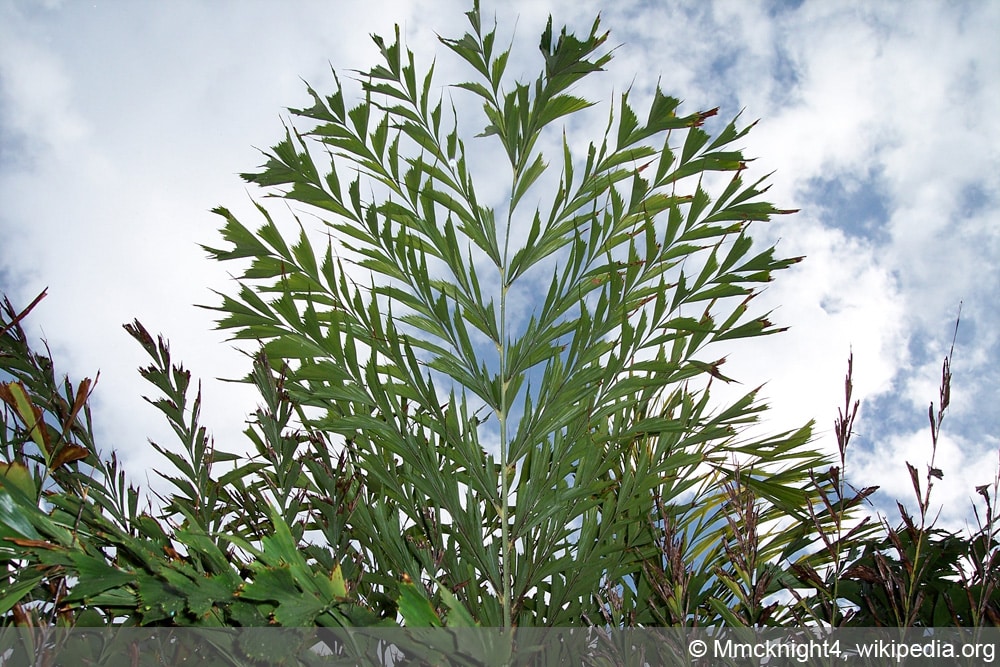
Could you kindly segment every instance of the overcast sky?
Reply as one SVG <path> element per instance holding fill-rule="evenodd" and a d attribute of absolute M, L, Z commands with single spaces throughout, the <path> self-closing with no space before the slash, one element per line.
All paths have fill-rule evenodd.
<path fill-rule="evenodd" d="M 743 120 L 761 119 L 743 143 L 758 176 L 774 171 L 769 198 L 781 207 L 802 209 L 761 230 L 786 255 L 807 255 L 807 261 L 781 274 L 762 299 L 790 331 L 731 356 L 726 369 L 749 388 L 764 381 L 774 430 L 816 419 L 819 442 L 833 451 L 832 422 L 841 401 L 846 358 L 854 350 L 856 395 L 864 401 L 848 473 L 859 484 L 882 484 L 884 504 L 912 498 L 904 460 L 925 471 L 931 453 L 926 414 L 937 388 L 960 302 L 964 302 L 955 352 L 952 403 L 935 464 L 945 472 L 933 495 L 946 521 L 956 526 L 968 516 L 976 485 L 992 482 L 998 466 L 1000 327 L 1000 48 L 1000 2 L 748 2 L 547 1 L 483 3 L 484 15 L 497 15 L 501 34 L 515 40 L 511 72 L 533 77 L 540 66 L 536 44 L 547 14 L 584 32 L 599 11 L 617 49 L 614 61 L 584 92 L 601 97 L 660 84 L 690 111 L 719 106 L 726 121 L 745 107 Z M 459 66 L 434 35 L 458 37 L 465 31 L 464 2 L 108 2 L 0 0 L 0 290 L 23 307 L 46 286 L 50 292 L 27 324 L 30 334 L 47 338 L 60 369 L 77 379 L 101 373 L 94 406 L 103 448 L 116 449 L 140 479 L 160 464 L 145 438 L 171 442 L 158 413 L 139 398 L 149 392 L 135 372 L 145 355 L 120 326 L 134 318 L 171 339 L 173 354 L 205 382 L 204 420 L 225 450 L 240 447 L 244 416 L 256 406 L 254 394 L 213 378 L 243 376 L 248 362 L 212 327 L 212 314 L 193 305 L 217 303 L 210 289 L 233 291 L 226 267 L 211 263 L 197 244 L 218 244 L 219 219 L 208 211 L 219 204 L 249 217 L 253 195 L 237 175 L 261 164 L 259 152 L 281 138 L 284 108 L 308 104 L 303 79 L 322 92 L 330 90 L 330 70 L 366 69 L 378 56 L 368 34 L 390 35 L 395 22 L 424 63 L 437 55 L 442 83 Z"/>

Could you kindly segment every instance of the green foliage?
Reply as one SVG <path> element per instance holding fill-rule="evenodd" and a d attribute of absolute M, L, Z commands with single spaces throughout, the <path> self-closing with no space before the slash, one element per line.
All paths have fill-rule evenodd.
<path fill-rule="evenodd" d="M 732 121 L 714 139 L 700 126 L 718 110 L 678 115 L 679 102 L 656 89 L 643 122 L 625 92 L 610 113 L 605 136 L 578 153 L 563 135 L 556 191 L 541 190 L 551 162 L 537 148 L 591 103 L 566 91 L 611 60 L 597 21 L 584 39 L 546 28 L 541 40 L 544 69 L 535 81 L 506 83 L 508 53 L 495 50 L 496 30 L 485 30 L 477 7 L 468 14 L 472 32 L 442 43 L 472 67 L 478 78 L 455 85 L 479 101 L 487 123 L 467 147 L 455 104 L 436 96 L 432 68 L 422 72 L 401 42 L 374 38 L 384 61 L 360 77 L 362 100 L 352 107 L 338 79 L 326 98 L 309 87 L 313 106 L 291 111 L 295 122 L 258 172 L 244 177 L 288 201 L 305 206 L 325 224 L 329 240 L 320 247 L 302 222 L 292 242 L 262 205 L 262 225 L 253 229 L 222 208 L 224 247 L 207 249 L 218 260 L 253 260 L 239 275 L 239 295 L 223 295 L 220 325 L 241 339 L 261 341 L 270 364 L 289 364 L 284 386 L 309 428 L 343 437 L 339 445 L 357 474 L 360 498 L 346 524 L 363 574 L 359 595 L 398 597 L 400 579 L 421 583 L 441 610 L 451 590 L 484 626 L 567 625 L 600 618 L 600 590 L 625 590 L 633 622 L 656 622 L 645 602 L 647 563 L 656 556 L 655 502 L 662 503 L 687 539 L 686 559 L 706 567 L 701 609 L 729 608 L 736 598 L 714 571 L 725 555 L 726 484 L 738 479 L 763 503 L 761 525 L 806 515 L 808 474 L 823 458 L 808 447 L 809 428 L 762 439 L 742 435 L 763 409 L 750 394 L 719 408 L 708 397 L 725 357 L 708 356 L 714 343 L 769 334 L 780 330 L 750 308 L 758 287 L 798 260 L 777 258 L 774 248 L 755 250 L 747 228 L 782 211 L 761 200 L 762 182 L 744 183 L 745 157 L 733 146 L 747 133 Z M 468 152 L 496 140 L 507 172 L 495 164 L 490 179 L 509 179 L 505 201 L 484 201 Z M 788 557 L 809 543 L 802 530 L 769 530 L 760 560 Z M 705 186 L 715 172 L 729 173 L 713 199 Z"/>
<path fill-rule="evenodd" d="M 198 421 L 199 392 L 187 419 L 182 418 L 189 393 L 189 372 L 170 362 L 169 348 L 161 338 L 157 346 L 138 322 L 127 327 L 155 361 L 141 373 L 166 396 L 151 402 L 164 413 L 189 453 L 185 457 L 155 445 L 180 471 L 181 477 L 165 476 L 177 489 L 165 505 L 162 519 L 138 510 L 138 490 L 126 485 L 114 459 L 108 464 L 91 454 L 94 450 L 86 401 L 70 404 L 67 398 L 81 396 L 67 380 L 61 396 L 54 382 L 50 358 L 29 353 L 22 328 L 16 323 L 4 331 L 3 369 L 18 378 L 3 385 L 5 402 L 17 408 L 4 413 L 4 440 L 7 474 L 0 484 L 0 507 L 5 545 L 1 555 L 11 578 L 0 599 L 0 611 L 21 625 L 123 622 L 128 625 L 253 626 L 273 624 L 297 626 L 370 624 L 379 620 L 366 610 L 351 603 L 342 573 L 338 566 L 318 568 L 308 562 L 278 509 L 269 507 L 263 494 L 255 494 L 252 509 L 238 524 L 233 518 L 241 499 L 233 492 L 246 488 L 212 476 L 214 464 L 239 458 L 213 449 Z M 87 455 L 65 464 L 54 458 L 31 435 L 41 430 L 50 433 L 49 451 L 86 450 Z M 237 530 L 254 511 L 268 514 L 257 518 L 257 530 L 268 534 L 257 541 L 250 532 Z M 249 468 L 236 468 L 227 475 L 246 478 Z M 32 600 L 49 602 L 49 606 L 28 606 Z M 85 390 L 92 385 L 87 379 L 79 384 Z M 7 315 L 15 312 L 6 302 Z"/>
<path fill-rule="evenodd" d="M 353 105 L 335 74 L 332 95 L 309 89 L 313 106 L 294 110 L 285 136 L 247 180 L 319 220 L 314 230 L 299 220 L 292 236 L 261 202 L 256 228 L 221 207 L 223 247 L 206 249 L 215 260 L 239 263 L 237 294 L 221 294 L 219 326 L 256 347 L 248 376 L 261 398 L 246 430 L 248 454 L 218 449 L 200 421 L 201 393 L 162 337 L 156 339 L 137 321 L 125 326 L 152 360 L 140 373 L 157 391 L 148 401 L 165 416 L 181 448 L 152 443 L 173 469 L 162 474 L 173 490 L 154 511 L 127 480 L 115 456 L 99 457 L 87 404 L 95 381 L 58 381 L 50 356 L 32 352 L 20 322 L 31 308 L 0 307 L 0 563 L 0 615 L 6 625 L 244 626 L 405 626 L 454 629 L 475 626 L 767 626 L 816 621 L 843 624 L 996 623 L 997 521 L 988 488 L 984 525 L 970 541 L 932 529 L 923 497 L 919 525 L 907 516 L 898 530 L 853 520 L 873 486 L 856 492 L 846 484 L 845 453 L 857 405 L 848 398 L 838 424 L 840 467 L 810 445 L 810 427 L 768 436 L 751 429 L 766 412 L 753 391 L 724 403 L 712 395 L 727 356 L 744 342 L 782 330 L 752 308 L 758 289 L 797 261 L 754 246 L 749 228 L 785 212 L 763 201 L 763 181 L 744 182 L 749 160 L 735 146 L 751 128 L 728 122 L 714 137 L 703 128 L 716 109 L 681 115 L 679 101 L 656 89 L 642 120 L 626 91 L 611 107 L 602 137 L 582 148 L 567 139 L 566 127 L 590 117 L 592 103 L 570 92 L 581 79 L 601 71 L 611 57 L 597 21 L 583 39 L 547 26 L 542 36 L 543 71 L 531 82 L 510 81 L 495 30 L 484 29 L 477 4 L 468 14 L 470 33 L 441 42 L 471 68 L 473 79 L 453 85 L 449 100 L 401 42 L 374 37 L 382 61 L 360 77 L 360 97 Z M 471 97 L 484 113 L 470 138 L 464 111 Z M 487 198 L 483 178 L 507 180 L 503 198 Z M 472 154 L 492 150 L 497 157 L 481 175 Z M 235 655 L 256 660 L 269 647 L 245 645 Z M 540 150 L 556 141 L 555 160 Z"/>

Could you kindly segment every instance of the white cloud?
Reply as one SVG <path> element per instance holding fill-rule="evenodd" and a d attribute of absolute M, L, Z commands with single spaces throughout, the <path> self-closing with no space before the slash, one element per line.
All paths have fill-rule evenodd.
<path fill-rule="evenodd" d="M 857 373 L 871 373 L 874 382 L 858 382 L 859 396 L 873 399 L 890 391 L 898 402 L 885 416 L 868 410 L 864 418 L 870 428 L 914 408 L 919 414 L 937 394 L 941 360 L 947 349 L 959 301 L 965 301 L 962 331 L 972 330 L 974 338 L 960 336 L 955 356 L 968 372 L 956 377 L 954 393 L 965 401 L 949 425 L 971 435 L 988 432 L 989 398 L 997 396 L 995 384 L 980 378 L 997 360 L 993 307 L 998 296 L 996 215 L 987 202 L 996 202 L 999 160 L 995 146 L 1000 123 L 984 110 L 997 106 L 999 60 L 993 44 L 1000 19 L 995 6 L 972 5 L 809 3 L 781 13 L 772 21 L 736 3 L 723 3 L 714 16 L 740 40 L 746 38 L 747 57 L 718 75 L 749 107 L 748 116 L 763 119 L 747 140 L 764 169 L 778 168 L 771 194 L 779 204 L 803 207 L 804 212 L 774 226 L 774 236 L 782 236 L 782 251 L 809 256 L 795 271 L 802 278 L 780 280 L 769 290 L 775 302 L 783 304 L 775 319 L 794 325 L 778 347 L 808 371 L 777 362 L 769 389 L 778 407 L 810 405 L 815 415 L 825 409 L 814 387 L 833 375 L 849 344 L 854 348 Z M 848 198 L 861 182 L 878 194 L 886 212 L 873 239 L 817 242 L 830 230 L 815 233 L 812 215 L 825 225 L 844 224 L 811 187 L 817 178 L 840 184 Z M 784 96 L 774 94 L 779 55 L 788 58 L 794 89 Z M 801 401 L 780 386 L 805 386 L 809 399 Z M 965 383 L 990 390 L 982 396 L 961 387 Z M 892 402 L 880 401 L 870 407 L 889 408 Z M 701 23 L 698 30 L 712 31 L 712 24 Z"/>
<path fill-rule="evenodd" d="M 898 525 L 900 518 L 894 500 L 899 500 L 911 515 L 919 521 L 920 507 L 928 488 L 928 471 L 931 466 L 941 472 L 941 478 L 933 477 L 926 518 L 928 525 L 937 518 L 937 527 L 949 530 L 968 530 L 973 504 L 982 508 L 983 499 L 977 494 L 976 488 L 983 485 L 992 485 L 996 478 L 998 459 L 997 449 L 1000 444 L 995 438 L 985 448 L 957 436 L 948 435 L 946 428 L 939 439 L 935 455 L 929 428 L 920 430 L 895 434 L 880 441 L 877 451 L 854 449 L 848 452 L 847 473 L 854 478 L 877 482 L 881 487 L 876 497 L 876 508 L 892 526 Z M 907 467 L 907 462 L 916 469 L 920 495 L 919 500 Z"/>

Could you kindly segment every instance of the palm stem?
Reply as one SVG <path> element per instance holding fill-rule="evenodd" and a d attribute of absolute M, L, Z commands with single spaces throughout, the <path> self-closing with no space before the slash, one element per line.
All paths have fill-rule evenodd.
<path fill-rule="evenodd" d="M 512 611 L 512 561 L 512 547 L 509 532 L 509 503 L 510 481 L 508 459 L 508 446 L 507 419 L 509 411 L 507 394 L 508 384 L 506 377 L 507 336 L 506 331 L 506 307 L 507 287 L 505 283 L 505 271 L 501 266 L 500 325 L 499 368 L 500 380 L 500 408 L 498 415 L 500 435 L 501 491 L 500 497 L 501 505 L 499 513 L 501 521 L 501 573 L 503 578 L 501 599 L 503 620 L 504 628 L 513 626 Z"/>

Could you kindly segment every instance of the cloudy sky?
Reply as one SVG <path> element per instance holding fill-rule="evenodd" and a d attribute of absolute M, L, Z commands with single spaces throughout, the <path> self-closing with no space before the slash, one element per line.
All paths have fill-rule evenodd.
<path fill-rule="evenodd" d="M 864 401 L 848 472 L 859 484 L 882 484 L 884 502 L 912 498 L 904 460 L 924 471 L 931 455 L 926 406 L 936 398 L 942 360 L 950 345 L 960 302 L 963 306 L 954 357 L 952 404 L 935 464 L 945 472 L 933 495 L 950 525 L 962 526 L 978 485 L 992 482 L 998 466 L 1000 324 L 1000 56 L 1000 2 L 822 1 L 608 2 L 549 0 L 483 3 L 515 50 L 509 71 L 533 77 L 540 66 L 536 44 L 548 14 L 582 32 L 599 12 L 617 50 L 613 63 L 584 92 L 594 98 L 660 84 L 690 111 L 721 106 L 721 118 L 761 119 L 744 143 L 758 175 L 774 171 L 769 198 L 781 207 L 802 209 L 761 231 L 787 255 L 807 255 L 807 260 L 778 278 L 762 298 L 789 332 L 731 356 L 726 369 L 750 388 L 765 381 L 773 428 L 790 428 L 816 418 L 819 442 L 833 450 L 831 426 L 842 397 L 847 355 L 854 353 L 856 395 Z M 208 261 L 198 244 L 218 243 L 216 205 L 249 214 L 253 194 L 236 175 L 262 163 L 258 151 L 281 138 L 283 109 L 308 104 L 303 81 L 329 92 L 330 70 L 367 69 L 378 56 L 368 34 L 390 35 L 395 22 L 424 63 L 436 55 L 442 82 L 459 66 L 434 35 L 459 37 L 465 30 L 464 1 L 399 1 L 166 3 L 0 0 L 0 290 L 23 306 L 47 286 L 49 294 L 29 321 L 30 334 L 47 339 L 61 369 L 77 378 L 101 373 L 94 407 L 104 448 L 116 450 L 140 477 L 159 464 L 145 438 L 171 441 L 155 410 L 139 397 L 148 392 L 135 370 L 146 359 L 120 326 L 134 318 L 171 339 L 173 353 L 206 382 L 204 417 L 223 449 L 239 447 L 244 417 L 256 405 L 253 394 L 213 378 L 243 376 L 247 361 L 212 328 L 212 314 L 193 305 L 217 302 L 210 289 L 233 290 L 225 268 Z"/>

